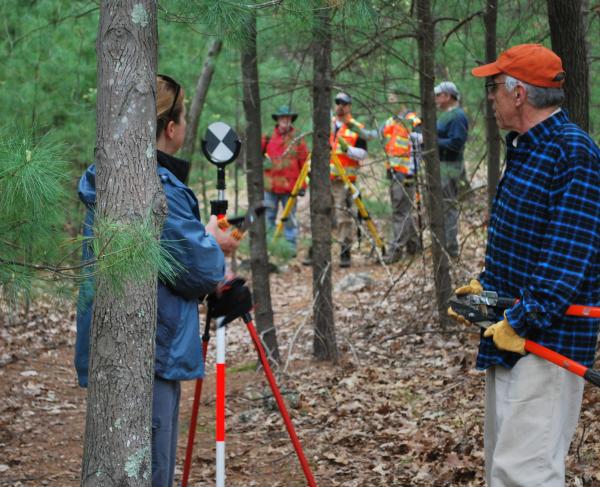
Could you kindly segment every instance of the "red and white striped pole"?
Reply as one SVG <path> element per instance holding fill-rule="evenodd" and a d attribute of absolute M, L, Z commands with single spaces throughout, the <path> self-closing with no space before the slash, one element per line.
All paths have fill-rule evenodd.
<path fill-rule="evenodd" d="M 222 325 L 225 317 L 217 318 L 216 337 L 216 487 L 225 487 L 225 386 L 225 373 L 226 327 Z"/>

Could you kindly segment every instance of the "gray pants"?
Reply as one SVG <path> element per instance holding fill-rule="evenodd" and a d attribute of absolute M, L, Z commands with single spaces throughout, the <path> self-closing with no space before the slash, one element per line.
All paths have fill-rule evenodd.
<path fill-rule="evenodd" d="M 459 219 L 458 192 L 458 187 L 459 181 L 458 177 L 442 177 L 442 193 L 443 199 L 444 225 L 446 245 L 446 250 L 451 257 L 457 257 L 459 254 L 458 233 Z"/>
<path fill-rule="evenodd" d="M 489 368 L 486 373 L 485 426 L 484 437 L 486 477 L 487 487 L 562 487 L 565 483 L 565 459 L 577 424 L 582 400 L 584 381 L 578 376 L 533 355 L 526 355 L 511 369 L 495 366 Z"/>
<path fill-rule="evenodd" d="M 153 392 L 152 431 L 152 487 L 172 487 L 173 483 L 176 460 L 176 454 L 178 431 L 178 421 L 180 394 L 180 381 L 165 380 L 155 376 Z"/>
<path fill-rule="evenodd" d="M 415 249 L 418 245 L 418 241 L 413 209 L 416 189 L 414 183 L 408 185 L 394 179 L 392 179 L 390 187 L 390 196 L 392 207 L 393 240 L 390 246 L 391 254 L 403 252 L 403 247 L 409 242 L 413 243 Z"/>

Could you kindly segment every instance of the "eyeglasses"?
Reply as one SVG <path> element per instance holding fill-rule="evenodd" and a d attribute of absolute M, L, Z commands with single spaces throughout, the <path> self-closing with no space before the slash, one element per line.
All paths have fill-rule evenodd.
<path fill-rule="evenodd" d="M 181 90 L 181 85 L 176 81 L 172 78 L 166 75 L 158 74 L 158 76 L 171 85 L 175 90 L 175 95 L 171 106 L 167 114 L 167 120 L 171 120 L 172 114 L 176 104 L 179 95 Z"/>
<path fill-rule="evenodd" d="M 489 82 L 485 84 L 486 92 L 488 95 L 493 94 L 496 92 L 498 86 L 503 84 L 504 86 L 505 82 Z"/>
<path fill-rule="evenodd" d="M 350 104 L 350 103 L 344 100 L 340 99 L 335 99 L 335 103 L 336 105 L 340 105 L 345 106 Z"/>

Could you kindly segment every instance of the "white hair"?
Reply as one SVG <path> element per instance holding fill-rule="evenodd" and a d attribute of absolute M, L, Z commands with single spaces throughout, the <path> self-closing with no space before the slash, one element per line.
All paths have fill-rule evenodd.
<path fill-rule="evenodd" d="M 522 81 L 507 75 L 504 82 L 507 91 L 511 92 L 519 85 L 523 87 L 527 93 L 527 97 L 532 106 L 536 108 L 543 108 L 559 106 L 564 102 L 564 92 L 563 88 L 550 88 L 534 86 Z"/>

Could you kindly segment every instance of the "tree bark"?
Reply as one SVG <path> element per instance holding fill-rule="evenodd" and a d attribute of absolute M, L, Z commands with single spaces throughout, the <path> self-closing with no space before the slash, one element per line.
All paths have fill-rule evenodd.
<path fill-rule="evenodd" d="M 566 74 L 565 89 L 565 100 L 563 106 L 568 111 L 570 119 L 585 130 L 589 131 L 589 101 L 590 97 L 589 78 L 589 69 L 586 39 L 586 29 L 583 20 L 584 14 L 582 0 L 547 0 L 548 16 L 551 36 L 552 48 L 557 55 L 561 57 Z"/>
<path fill-rule="evenodd" d="M 425 162 L 427 191 L 427 206 L 432 244 L 433 273 L 436 291 L 436 298 L 439 315 L 443 327 L 447 321 L 446 312 L 448 299 L 451 293 L 451 286 L 448 257 L 444 251 L 445 243 L 443 202 L 439 155 L 437 145 L 436 112 L 434 97 L 434 85 L 435 79 L 434 72 L 435 52 L 434 27 L 429 0 L 417 0 L 419 66 L 421 105 L 423 117 L 423 133 L 424 145 L 423 158 Z"/>
<path fill-rule="evenodd" d="M 187 125 L 182 152 L 184 157 L 191 161 L 194 153 L 197 136 L 197 132 L 200 118 L 215 68 L 216 59 L 220 53 L 222 46 L 222 39 L 215 39 L 210 45 L 196 86 L 196 90 L 193 97 L 187 119 Z"/>
<path fill-rule="evenodd" d="M 492 200 L 495 196 L 500 177 L 500 135 L 491 101 L 486 99 L 486 123 L 487 157 L 488 191 L 488 213 L 491 213 Z M 484 17 L 485 33 L 486 55 L 486 63 L 494 62 L 496 58 L 497 22 L 497 0 L 487 0 L 487 5 Z"/>
<path fill-rule="evenodd" d="M 252 12 L 248 17 L 245 28 L 247 36 L 241 55 L 241 63 L 243 83 L 243 104 L 246 121 L 245 136 L 248 198 L 250 207 L 264 199 L 264 189 L 262 165 L 263 156 L 261 148 L 261 114 L 257 57 L 256 13 Z M 264 214 L 250 228 L 250 258 L 254 301 L 257 305 L 256 310 L 256 319 L 257 327 L 270 360 L 277 363 L 280 358 L 273 318 L 268 267 L 268 260 L 265 219 Z"/>
<path fill-rule="evenodd" d="M 332 204 L 329 163 L 330 149 L 329 145 L 331 92 L 331 72 L 332 68 L 331 53 L 331 31 L 330 8 L 317 8 L 314 13 L 313 44 L 313 144 L 310 183 L 310 210 L 312 235 L 313 295 L 314 336 L 313 343 L 313 353 L 316 359 L 337 362 L 338 356 L 333 310 L 332 291 L 332 263 L 331 250 L 332 228 Z"/>
<path fill-rule="evenodd" d="M 97 174 L 96 181 L 97 193 L 96 220 L 105 219 L 134 224 L 153 214 L 158 238 L 166 210 L 166 203 L 156 168 L 156 105 L 157 27 L 156 2 L 149 0 L 101 1 L 99 30 L 97 40 L 97 133 L 95 155 Z M 90 343 L 89 384 L 81 486 L 151 486 L 151 429 L 156 317 L 156 276 L 143 283 L 126 283 L 122 295 L 115 296 L 107 282 L 99 274 L 96 278 L 96 287 Z"/>

